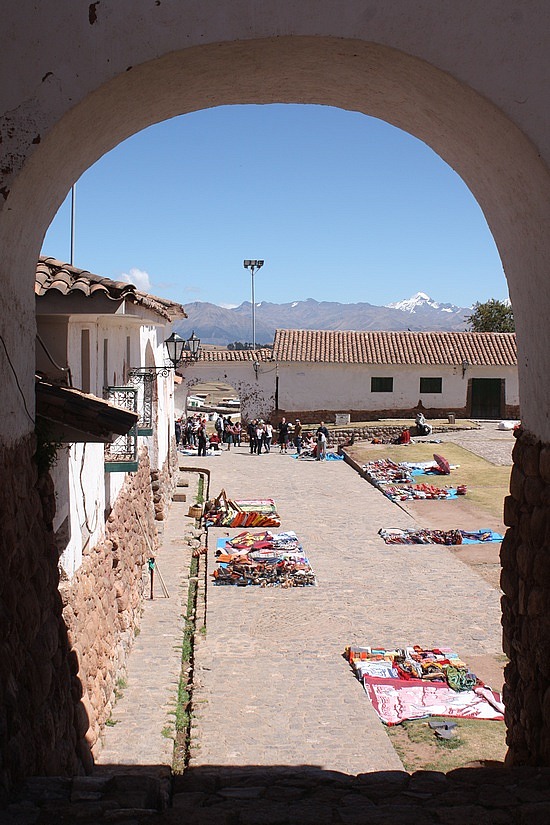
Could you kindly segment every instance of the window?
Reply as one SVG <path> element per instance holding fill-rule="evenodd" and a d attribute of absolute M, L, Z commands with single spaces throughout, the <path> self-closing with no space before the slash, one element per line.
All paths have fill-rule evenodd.
<path fill-rule="evenodd" d="M 371 376 L 371 392 L 393 392 L 393 377 L 383 377 Z"/>
<path fill-rule="evenodd" d="M 420 377 L 420 393 L 442 393 L 442 377 Z"/>

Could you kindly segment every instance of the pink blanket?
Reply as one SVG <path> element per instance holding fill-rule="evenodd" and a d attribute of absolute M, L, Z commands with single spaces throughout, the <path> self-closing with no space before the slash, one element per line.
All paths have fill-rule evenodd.
<path fill-rule="evenodd" d="M 499 694 L 486 687 L 477 687 L 472 690 L 456 692 L 443 682 L 428 682 L 421 680 L 406 680 L 375 677 L 363 675 L 364 688 L 381 720 L 388 726 L 396 725 L 406 720 L 416 719 L 429 716 L 438 716 L 493 720 L 503 720 L 504 707 Z"/>

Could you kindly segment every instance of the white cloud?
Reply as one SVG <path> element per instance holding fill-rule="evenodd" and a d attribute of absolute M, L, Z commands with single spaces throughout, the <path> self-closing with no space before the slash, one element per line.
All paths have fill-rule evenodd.
<path fill-rule="evenodd" d="M 145 291 L 149 291 L 151 288 L 150 276 L 147 272 L 136 268 L 131 268 L 129 273 L 123 273 L 120 279 L 124 282 L 134 284 L 139 289 Z"/>

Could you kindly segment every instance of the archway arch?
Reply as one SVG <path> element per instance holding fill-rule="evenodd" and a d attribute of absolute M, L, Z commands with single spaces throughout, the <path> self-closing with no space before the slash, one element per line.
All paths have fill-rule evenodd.
<path fill-rule="evenodd" d="M 12 366 L 19 379 L 28 410 L 32 410 L 33 354 L 16 346 L 22 334 L 35 331 L 32 292 L 35 264 L 44 232 L 73 181 L 101 155 L 143 127 L 177 115 L 221 104 L 289 102 L 333 105 L 381 118 L 425 141 L 464 179 L 478 201 L 498 246 L 509 285 L 517 323 L 522 410 L 525 427 L 532 433 L 517 452 L 507 522 L 513 526 L 503 549 L 505 565 L 505 631 L 513 660 L 509 675 L 513 757 L 522 761 L 550 761 L 550 721 L 544 703 L 550 677 L 538 654 L 550 637 L 544 618 L 549 595 L 545 586 L 536 584 L 536 569 L 546 570 L 545 526 L 550 514 L 542 490 L 550 475 L 550 416 L 547 402 L 550 349 L 546 272 L 550 251 L 550 176 L 534 144 L 491 100 L 428 60 L 434 55 L 421 36 L 414 56 L 402 50 L 405 39 L 384 32 L 385 44 L 355 38 L 325 10 L 317 29 L 300 19 L 296 35 L 266 15 L 265 23 L 254 29 L 254 40 L 232 20 L 202 21 L 209 33 L 203 46 L 194 20 L 189 42 L 181 33 L 174 40 L 153 30 L 149 39 L 136 46 L 135 60 L 122 65 L 129 52 L 122 47 L 112 69 L 91 60 L 88 80 L 73 81 L 75 95 L 44 73 L 41 89 L 18 111 L 20 144 L 9 146 L 9 162 L 4 166 L 3 207 L 0 216 L 1 278 L 10 316 L 4 327 L 5 351 L 15 353 Z M 6 413 L 0 425 L 7 446 L 30 433 L 30 417 L 21 413 L 21 399 L 13 387 L 6 396 Z M 109 39 L 124 31 L 127 21 L 114 16 L 112 31 L 102 33 L 101 61 L 110 52 Z M 89 60 L 95 46 L 87 40 L 82 61 Z M 493 99 L 500 99 L 495 86 Z"/>

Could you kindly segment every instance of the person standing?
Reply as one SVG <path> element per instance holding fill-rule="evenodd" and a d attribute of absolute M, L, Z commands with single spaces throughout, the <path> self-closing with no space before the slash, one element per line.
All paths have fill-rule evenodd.
<path fill-rule="evenodd" d="M 250 454 L 254 454 L 256 447 L 256 420 L 253 420 L 248 424 L 247 431 L 249 438 Z"/>
<path fill-rule="evenodd" d="M 233 431 L 234 429 L 234 442 L 235 446 L 240 446 L 241 442 L 242 426 L 240 421 L 237 421 L 234 426 Z"/>
<path fill-rule="evenodd" d="M 326 460 L 326 449 L 329 435 L 328 430 L 325 425 L 322 420 L 316 432 L 317 446 L 317 453 L 316 460 Z"/>
<path fill-rule="evenodd" d="M 273 428 L 269 420 L 265 423 L 264 434 L 264 440 L 266 454 L 270 452 L 271 448 L 273 433 Z"/>
<path fill-rule="evenodd" d="M 289 432 L 289 425 L 284 416 L 279 424 L 278 435 L 278 440 L 280 448 L 280 453 L 287 453 L 288 442 Z"/>
<path fill-rule="evenodd" d="M 207 437 L 206 428 L 206 420 L 202 419 L 199 423 L 197 434 L 198 444 L 198 456 L 206 456 Z"/>
<path fill-rule="evenodd" d="M 300 455 L 302 450 L 302 426 L 300 420 L 296 419 L 294 430 L 294 435 L 293 442 L 296 448 L 298 456 Z"/>
<path fill-rule="evenodd" d="M 230 451 L 231 449 L 231 445 L 233 442 L 233 425 L 231 420 L 231 416 L 228 416 L 227 419 L 224 419 L 224 440 L 227 445 L 227 450 Z"/>
<path fill-rule="evenodd" d="M 256 424 L 256 434 L 255 432 L 256 440 L 256 454 L 260 455 L 262 451 L 263 440 L 264 436 L 264 425 L 262 419 L 259 419 Z"/>

